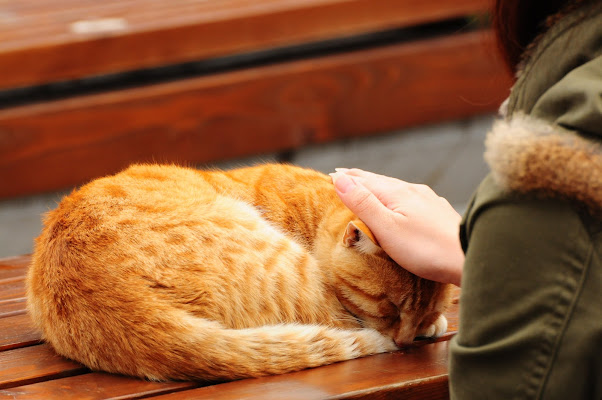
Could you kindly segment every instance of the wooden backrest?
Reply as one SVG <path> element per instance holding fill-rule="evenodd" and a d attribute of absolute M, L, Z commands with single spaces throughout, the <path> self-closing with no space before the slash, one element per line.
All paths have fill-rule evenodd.
<path fill-rule="evenodd" d="M 485 28 L 463 32 L 428 24 L 481 14 L 487 6 L 484 0 L 248 0 L 192 1 L 114 0 L 99 2 L 76 0 L 14 2 L 0 6 L 0 60 L 0 85 L 5 105 L 0 114 L 0 198 L 52 191 L 120 170 L 132 162 L 167 162 L 194 164 L 264 153 L 293 150 L 305 146 L 349 137 L 370 135 L 417 124 L 459 118 L 494 110 L 505 96 L 512 81 L 493 53 L 492 36 Z M 407 30 L 418 25 L 423 29 Z"/>
<path fill-rule="evenodd" d="M 174 0 L 167 1 L 145 0 L 105 0 L 101 1 L 61 0 L 52 2 L 40 0 L 16 1 L 0 4 L 0 89 L 38 84 L 83 77 L 180 63 L 227 55 L 315 41 L 418 24 L 483 12 L 488 4 L 482 0 L 393 1 L 385 0 Z"/>

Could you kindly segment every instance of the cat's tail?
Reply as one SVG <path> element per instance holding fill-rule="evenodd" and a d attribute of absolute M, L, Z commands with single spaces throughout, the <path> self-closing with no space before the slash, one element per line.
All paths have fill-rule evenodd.
<path fill-rule="evenodd" d="M 229 380 L 285 373 L 384 352 L 397 350 L 392 340 L 371 329 L 339 329 L 318 325 L 284 324 L 243 329 L 226 329 L 216 322 L 193 316 L 179 309 L 176 314 L 153 315 L 154 323 L 152 329 L 147 325 L 129 325 L 130 330 L 95 336 L 102 342 L 90 343 L 69 341 L 68 346 L 64 348 L 65 343 L 52 343 L 59 353 L 83 363 L 92 369 L 131 375 L 153 380 Z M 113 330 L 115 326 L 108 325 L 107 330 Z"/>
<path fill-rule="evenodd" d="M 392 340 L 383 336 L 376 331 L 367 329 L 345 330 L 317 325 L 285 324 L 243 329 L 224 329 L 214 322 L 193 318 L 190 323 L 193 330 L 188 337 L 182 337 L 171 342 L 172 347 L 169 356 L 172 367 L 171 371 L 159 371 L 159 378 L 234 379 L 284 373 L 324 365 L 377 353 L 397 350 Z M 152 378 L 157 371 L 142 372 L 147 377 Z"/>
<path fill-rule="evenodd" d="M 230 329 L 220 330 L 220 339 L 203 339 L 206 344 L 205 350 L 200 351 L 201 358 L 195 368 L 204 364 L 203 368 L 197 369 L 203 377 L 216 378 L 239 378 L 272 374 L 279 374 L 356 358 L 372 354 L 397 350 L 392 340 L 371 329 L 344 330 L 317 325 L 283 324 L 281 325 L 235 330 Z"/>

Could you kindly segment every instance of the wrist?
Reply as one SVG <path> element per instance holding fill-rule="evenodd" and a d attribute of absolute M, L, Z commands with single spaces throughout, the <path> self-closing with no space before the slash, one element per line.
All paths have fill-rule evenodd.
<path fill-rule="evenodd" d="M 445 283 L 450 283 L 460 288 L 462 277 L 463 267 L 465 259 L 464 253 L 462 251 L 461 254 L 456 255 L 450 263 L 446 266 L 444 270 L 445 272 L 442 276 L 441 282 Z"/>

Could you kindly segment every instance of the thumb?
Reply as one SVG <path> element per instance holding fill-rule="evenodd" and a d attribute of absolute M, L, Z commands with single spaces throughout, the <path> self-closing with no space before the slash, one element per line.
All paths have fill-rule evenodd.
<path fill-rule="evenodd" d="M 390 210 L 384 206 L 378 198 L 364 186 L 350 176 L 344 173 L 339 172 L 331 174 L 336 193 L 344 204 L 355 214 L 375 233 L 374 228 L 381 226 L 382 223 L 388 220 L 388 214 Z"/>

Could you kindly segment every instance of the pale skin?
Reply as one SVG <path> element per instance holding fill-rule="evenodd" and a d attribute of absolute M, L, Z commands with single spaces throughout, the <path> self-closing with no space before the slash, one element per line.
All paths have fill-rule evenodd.
<path fill-rule="evenodd" d="M 335 173 L 331 174 L 336 191 L 343 203 L 355 213 L 370 229 L 385 252 L 395 261 L 409 271 L 423 278 L 460 286 L 464 256 L 459 237 L 459 226 L 461 218 L 447 200 L 439 196 L 429 186 L 410 183 L 397 179 L 356 169 L 337 168 Z"/>

